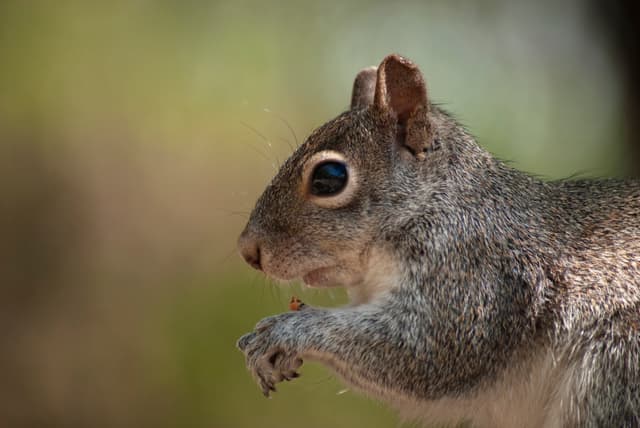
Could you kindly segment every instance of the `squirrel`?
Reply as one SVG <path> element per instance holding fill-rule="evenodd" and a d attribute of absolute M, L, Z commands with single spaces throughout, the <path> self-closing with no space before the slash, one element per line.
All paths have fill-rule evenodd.
<path fill-rule="evenodd" d="M 395 54 L 386 57 L 379 66 L 362 70 L 355 79 L 350 109 L 314 131 L 283 165 L 261 195 L 238 242 L 240 253 L 251 266 L 280 281 L 301 279 L 311 287 L 345 286 L 351 303 L 339 308 L 310 307 L 265 318 L 236 343 L 265 395 L 271 394 L 278 382 L 295 378 L 304 359 L 323 363 L 353 388 L 395 407 L 403 418 L 437 424 L 467 423 L 478 427 L 640 427 L 640 181 L 615 179 L 545 181 L 508 166 L 480 147 L 471 134 L 444 110 L 430 102 L 422 73 L 412 61 Z"/>

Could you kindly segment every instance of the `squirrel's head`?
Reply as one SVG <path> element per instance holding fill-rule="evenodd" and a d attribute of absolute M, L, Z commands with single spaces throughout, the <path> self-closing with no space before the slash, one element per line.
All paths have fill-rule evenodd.
<path fill-rule="evenodd" d="M 288 280 L 301 278 L 310 286 L 344 285 L 352 289 L 375 278 L 378 284 L 391 275 L 398 275 L 397 263 L 393 263 L 387 231 L 397 220 L 419 210 L 416 200 L 441 191 L 433 180 L 434 186 L 425 186 L 425 171 L 434 177 L 443 177 L 441 152 L 438 140 L 440 113 L 434 114 L 428 100 L 425 82 L 416 65 L 397 55 L 389 55 L 379 66 L 362 70 L 355 79 L 350 110 L 319 128 L 305 141 L 285 163 L 259 199 L 239 240 L 240 253 L 250 265 L 277 279 Z"/>

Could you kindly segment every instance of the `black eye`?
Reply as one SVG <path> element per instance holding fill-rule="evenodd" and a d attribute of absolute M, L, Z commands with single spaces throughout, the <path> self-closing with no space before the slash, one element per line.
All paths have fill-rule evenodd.
<path fill-rule="evenodd" d="M 320 164 L 315 167 L 311 179 L 311 185 L 310 190 L 311 194 L 318 196 L 330 196 L 340 192 L 346 185 L 348 178 L 346 165 L 340 162 L 329 161 Z"/>

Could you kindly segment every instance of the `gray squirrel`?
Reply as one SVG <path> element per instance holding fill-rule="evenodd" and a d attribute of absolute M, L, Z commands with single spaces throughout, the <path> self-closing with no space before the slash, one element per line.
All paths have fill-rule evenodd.
<path fill-rule="evenodd" d="M 365 69 L 355 78 L 350 109 L 314 131 L 285 163 L 259 199 L 237 244 L 245 261 L 268 276 L 284 281 L 298 279 L 313 287 L 346 286 L 351 304 L 332 309 L 311 307 L 266 318 L 237 342 L 265 396 L 275 389 L 274 384 L 297 377 L 302 360 L 319 361 L 334 371 L 350 386 L 396 407 L 404 418 L 442 424 L 468 423 L 480 427 L 640 427 L 640 181 L 608 179 L 546 182 L 509 167 L 481 148 L 470 134 L 447 113 L 429 101 L 424 80 L 416 64 L 398 55 L 390 55 L 376 68 Z"/>

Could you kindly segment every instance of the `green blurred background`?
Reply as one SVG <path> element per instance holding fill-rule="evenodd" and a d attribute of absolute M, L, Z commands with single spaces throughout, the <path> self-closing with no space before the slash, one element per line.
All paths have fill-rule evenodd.
<path fill-rule="evenodd" d="M 630 140 L 628 67 L 612 47 L 612 37 L 591 4 L 578 1 L 389 2 L 353 1 L 298 2 L 112 1 L 0 1 L 0 364 L 0 426 L 79 427 L 407 427 L 390 410 L 344 389 L 331 374 L 312 364 L 305 365 L 302 379 L 281 386 L 272 400 L 263 399 L 233 343 L 262 317 L 285 310 L 291 293 L 317 305 L 338 305 L 346 301 L 342 292 L 325 293 L 274 285 L 241 263 L 234 244 L 256 199 L 278 165 L 310 131 L 348 107 L 352 80 L 359 69 L 376 63 L 393 51 L 417 61 L 426 76 L 431 98 L 453 112 L 491 152 L 520 168 L 547 177 L 625 175 L 639 171 Z"/>

